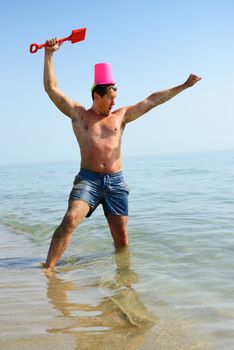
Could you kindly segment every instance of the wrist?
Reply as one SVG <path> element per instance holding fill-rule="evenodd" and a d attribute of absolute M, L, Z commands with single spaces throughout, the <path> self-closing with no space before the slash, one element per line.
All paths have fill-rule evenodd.
<path fill-rule="evenodd" d="M 47 46 L 46 48 L 45 46 L 45 54 L 49 56 L 52 56 L 53 54 L 53 50 L 51 50 L 51 48 Z"/>
<path fill-rule="evenodd" d="M 187 89 L 188 87 L 189 89 L 189 86 L 187 82 L 188 81 L 185 82 L 181 85 L 183 90 Z"/>

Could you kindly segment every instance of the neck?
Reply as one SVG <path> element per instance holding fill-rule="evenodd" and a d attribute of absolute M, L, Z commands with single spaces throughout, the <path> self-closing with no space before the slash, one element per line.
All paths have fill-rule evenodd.
<path fill-rule="evenodd" d="M 89 110 L 91 112 L 97 115 L 101 114 L 99 113 L 99 109 L 93 104 Z"/>
<path fill-rule="evenodd" d="M 107 115 L 102 113 L 102 112 L 94 102 L 93 104 L 89 110 L 89 111 L 97 116 L 102 117 L 107 116 Z"/>

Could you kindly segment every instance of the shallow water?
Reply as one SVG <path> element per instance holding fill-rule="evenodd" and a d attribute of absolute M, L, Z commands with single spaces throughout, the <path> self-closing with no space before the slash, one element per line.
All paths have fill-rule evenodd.
<path fill-rule="evenodd" d="M 102 210 L 98 208 L 91 218 L 84 221 L 75 234 L 70 247 L 61 260 L 55 272 L 46 275 L 40 267 L 46 256 L 51 236 L 66 210 L 67 200 L 77 168 L 73 163 L 0 167 L 0 190 L 2 201 L 0 212 L 1 252 L 0 258 L 1 298 L 0 344 L 2 349 L 40 349 L 45 346 L 49 349 L 110 349 L 232 349 L 234 341 L 234 280 L 233 276 L 234 224 L 234 198 L 233 194 L 234 164 L 234 152 L 213 152 L 196 154 L 125 158 L 125 175 L 131 190 L 130 201 L 129 234 L 130 248 L 120 253 L 115 252 Z"/>

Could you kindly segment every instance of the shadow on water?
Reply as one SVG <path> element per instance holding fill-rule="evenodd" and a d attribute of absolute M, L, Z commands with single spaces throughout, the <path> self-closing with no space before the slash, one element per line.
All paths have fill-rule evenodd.
<path fill-rule="evenodd" d="M 102 278 L 95 279 L 82 287 L 84 294 L 86 287 L 91 295 L 100 295 L 99 301 L 94 296 L 95 302 L 88 302 L 89 298 L 81 297 L 80 288 L 74 281 L 69 281 L 60 277 L 57 272 L 47 273 L 47 296 L 50 303 L 59 311 L 60 315 L 64 316 L 69 322 L 65 322 L 65 326 L 56 328 L 48 329 L 48 333 L 54 333 L 71 334 L 75 339 L 76 345 L 76 349 L 128 349 L 138 349 L 144 341 L 144 334 L 151 328 L 158 323 L 157 318 L 148 310 L 137 292 L 132 286 L 138 282 L 138 276 L 131 268 L 131 257 L 128 249 L 120 253 L 115 253 L 112 258 L 115 269 L 114 275 L 109 278 L 103 280 Z"/>

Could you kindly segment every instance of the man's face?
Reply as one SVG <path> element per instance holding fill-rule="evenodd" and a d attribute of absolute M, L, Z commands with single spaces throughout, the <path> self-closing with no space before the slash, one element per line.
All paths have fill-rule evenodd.
<path fill-rule="evenodd" d="M 100 97 L 99 102 L 100 110 L 103 115 L 108 116 L 111 111 L 111 110 L 115 103 L 115 99 L 117 95 L 117 93 L 115 89 L 111 87 L 110 87 L 105 95 L 101 97 L 102 96 L 98 96 Z"/>

